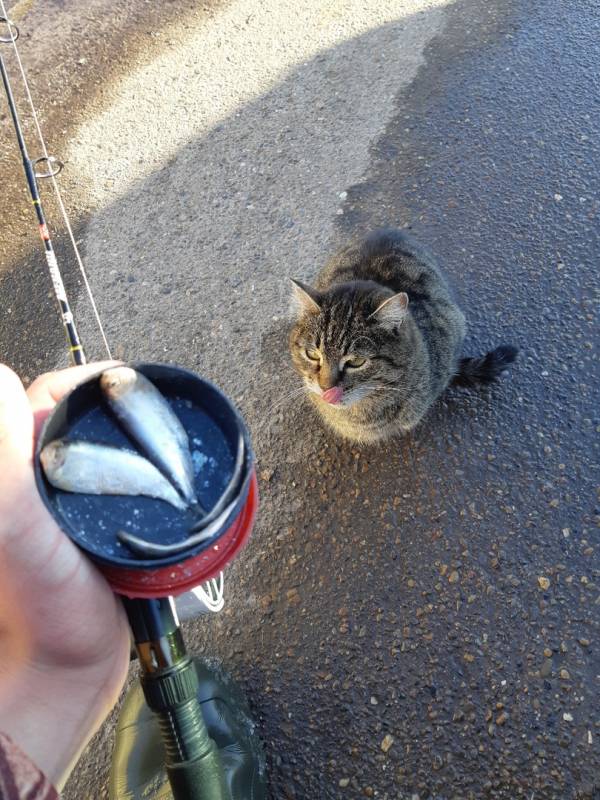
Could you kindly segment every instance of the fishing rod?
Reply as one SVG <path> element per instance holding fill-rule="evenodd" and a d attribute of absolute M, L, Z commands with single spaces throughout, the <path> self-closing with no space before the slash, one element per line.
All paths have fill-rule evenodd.
<path fill-rule="evenodd" d="M 25 174 L 32 202 L 37 217 L 39 230 L 54 291 L 59 306 L 61 319 L 65 330 L 71 360 L 74 365 L 82 365 L 86 363 L 86 359 L 69 304 L 47 223 L 37 183 L 38 178 L 56 177 L 64 165 L 54 157 L 45 155 L 33 160 L 29 156 L 8 74 L 1 53 L 0 55 L 0 71 L 22 159 Z M 5 17 L 0 15 L 0 24 L 7 24 L 9 32 L 7 36 L 0 36 L 0 43 L 14 43 L 18 38 L 18 28 Z M 46 172 L 37 172 L 37 166 L 43 163 L 47 166 Z"/>

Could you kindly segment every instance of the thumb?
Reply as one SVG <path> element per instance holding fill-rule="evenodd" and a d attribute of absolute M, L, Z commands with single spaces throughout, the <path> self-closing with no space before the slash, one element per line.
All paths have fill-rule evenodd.
<path fill-rule="evenodd" d="M 38 377 L 29 387 L 27 391 L 27 396 L 34 413 L 34 435 L 36 439 L 46 419 L 57 403 L 80 383 L 108 368 L 123 363 L 118 361 L 102 361 L 82 366 L 78 366 L 44 374 Z"/>
<path fill-rule="evenodd" d="M 33 451 L 33 415 L 25 390 L 18 376 L 8 367 L 0 364 L 0 473 L 2 477 L 3 493 L 7 498 L 23 483 L 29 483 L 32 479 L 31 466 Z M 24 481 L 25 473 L 28 473 L 29 481 Z"/>

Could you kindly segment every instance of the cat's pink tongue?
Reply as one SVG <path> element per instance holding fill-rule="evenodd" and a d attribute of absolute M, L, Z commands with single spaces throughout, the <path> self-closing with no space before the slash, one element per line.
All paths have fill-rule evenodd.
<path fill-rule="evenodd" d="M 322 399 L 331 404 L 337 404 L 342 400 L 343 391 L 341 387 L 337 386 L 329 389 L 321 394 Z"/>

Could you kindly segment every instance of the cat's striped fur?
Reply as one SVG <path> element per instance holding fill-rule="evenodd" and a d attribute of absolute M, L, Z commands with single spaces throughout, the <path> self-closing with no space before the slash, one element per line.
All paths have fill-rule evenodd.
<path fill-rule="evenodd" d="M 463 385 L 492 381 L 515 359 L 517 348 L 504 346 L 478 359 L 460 359 L 465 330 L 464 316 L 451 297 L 446 283 L 432 257 L 403 232 L 395 229 L 376 232 L 358 244 L 349 246 L 332 258 L 319 275 L 314 289 L 295 281 L 297 316 L 290 335 L 292 362 L 305 380 L 311 396 L 324 420 L 342 436 L 361 442 L 378 441 L 414 428 L 452 380 Z"/>

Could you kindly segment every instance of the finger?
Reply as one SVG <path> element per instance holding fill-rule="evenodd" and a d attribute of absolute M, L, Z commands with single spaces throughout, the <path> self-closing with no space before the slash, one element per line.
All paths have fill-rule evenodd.
<path fill-rule="evenodd" d="M 122 362 L 111 360 L 106 360 L 85 365 L 72 367 L 40 375 L 30 386 L 27 392 L 30 402 L 35 411 L 38 407 L 37 403 L 47 404 L 49 402 L 55 404 L 60 401 L 62 397 L 83 381 L 101 372 Z"/>
<path fill-rule="evenodd" d="M 36 438 L 45 420 L 56 404 L 78 384 L 101 372 L 123 362 L 106 360 L 83 366 L 77 366 L 54 372 L 46 373 L 37 378 L 31 385 L 27 391 L 27 395 L 34 413 L 35 421 L 35 429 L 34 434 Z"/>

